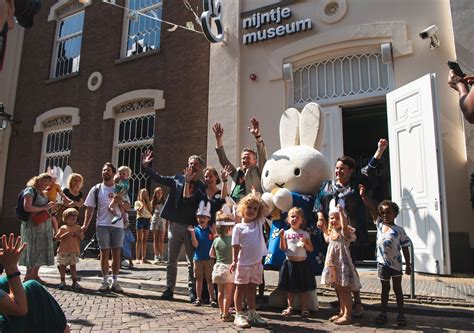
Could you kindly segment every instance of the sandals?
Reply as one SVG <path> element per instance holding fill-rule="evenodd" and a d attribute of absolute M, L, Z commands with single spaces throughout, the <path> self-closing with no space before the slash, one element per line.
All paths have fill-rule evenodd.
<path fill-rule="evenodd" d="M 338 319 L 334 321 L 334 324 L 339 325 L 347 325 L 352 324 L 352 321 L 350 317 L 346 316 L 343 316 Z"/>
<path fill-rule="evenodd" d="M 331 322 L 334 322 L 340 318 L 341 316 L 342 318 L 342 315 L 338 313 L 338 314 L 335 315 L 329 318 L 330 323 Z"/>
<path fill-rule="evenodd" d="M 301 310 L 301 318 L 308 318 L 310 316 L 310 312 L 306 309 L 302 309 L 304 310 Z"/>
<path fill-rule="evenodd" d="M 364 310 L 363 306 L 361 302 L 356 302 L 353 304 L 352 311 L 352 316 L 355 318 L 362 318 L 364 314 Z"/>
<path fill-rule="evenodd" d="M 294 314 L 294 309 L 291 307 L 287 307 L 287 308 L 283 310 L 281 314 L 285 317 L 288 317 Z"/>
<path fill-rule="evenodd" d="M 387 323 L 387 317 L 386 313 L 380 313 L 378 317 L 375 319 L 375 323 L 379 325 L 383 325 Z"/>
<path fill-rule="evenodd" d="M 397 325 L 400 326 L 406 326 L 407 324 L 407 322 L 405 316 L 403 314 L 399 314 L 397 318 Z"/>

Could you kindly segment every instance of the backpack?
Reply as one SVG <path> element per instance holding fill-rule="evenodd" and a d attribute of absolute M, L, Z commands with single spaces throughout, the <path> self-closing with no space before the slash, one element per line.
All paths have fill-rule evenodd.
<path fill-rule="evenodd" d="M 17 204 L 15 208 L 16 215 L 19 220 L 22 221 L 28 221 L 29 218 L 31 213 L 30 212 L 26 212 L 24 208 L 24 190 L 22 190 L 19 194 L 17 200 Z M 37 196 L 37 191 L 33 188 L 34 195 L 33 196 L 33 202 L 36 200 Z"/>

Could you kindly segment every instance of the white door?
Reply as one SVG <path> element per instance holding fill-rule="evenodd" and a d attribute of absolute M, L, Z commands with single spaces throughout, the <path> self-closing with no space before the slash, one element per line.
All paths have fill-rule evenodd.
<path fill-rule="evenodd" d="M 414 266 L 416 271 L 438 274 L 450 274 L 448 239 L 444 189 L 444 173 L 441 150 L 439 130 L 439 124 L 435 89 L 434 74 L 428 74 L 416 80 L 387 94 L 387 104 L 390 156 L 392 200 L 400 204 L 400 213 L 396 220 L 397 224 L 402 225 L 413 242 L 415 255 Z"/>
<path fill-rule="evenodd" d="M 334 166 L 336 162 L 336 159 L 343 155 L 343 140 L 342 117 L 342 109 L 338 106 L 326 106 L 321 108 L 322 110 L 322 122 L 323 138 L 321 147 L 320 152 L 324 155 L 326 159 L 329 164 L 331 171 Z"/>

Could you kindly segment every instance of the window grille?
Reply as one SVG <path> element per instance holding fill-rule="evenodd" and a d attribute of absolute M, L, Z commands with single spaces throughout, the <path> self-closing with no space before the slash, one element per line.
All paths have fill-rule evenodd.
<path fill-rule="evenodd" d="M 55 78 L 80 71 L 79 70 L 80 56 L 84 18 L 84 10 L 81 11 L 61 19 L 57 22 L 57 31 L 53 56 L 53 66 L 52 77 Z"/>
<path fill-rule="evenodd" d="M 117 166 L 125 165 L 131 168 L 132 174 L 130 181 L 130 186 L 129 195 L 132 203 L 137 200 L 137 196 L 140 189 L 146 188 L 151 192 L 151 181 L 142 170 L 141 165 L 141 159 L 144 151 L 153 148 L 153 144 L 155 121 L 155 114 L 149 114 L 141 116 L 119 120 L 118 127 L 118 132 L 116 146 L 118 159 Z"/>
<path fill-rule="evenodd" d="M 369 54 L 362 54 L 339 57 L 318 62 L 293 69 L 293 104 L 298 105 L 313 101 L 340 99 L 345 97 L 366 95 L 383 94 L 389 90 L 389 69 L 387 64 L 382 64 L 381 53 L 373 53 Z"/>
<path fill-rule="evenodd" d="M 43 170 L 46 171 L 48 167 L 52 168 L 55 166 L 59 167 L 64 170 L 67 165 L 69 165 L 69 159 L 71 151 L 71 139 L 72 129 L 65 129 L 67 130 L 56 131 L 47 133 L 46 139 L 44 144 L 43 153 L 43 157 L 44 165 Z"/>
<path fill-rule="evenodd" d="M 142 53 L 150 50 L 159 49 L 160 45 L 161 26 L 161 22 L 152 18 L 162 19 L 162 0 L 129 0 L 128 4 L 129 10 L 127 17 L 128 22 L 127 27 L 126 52 L 126 57 L 133 55 Z M 140 16 L 138 13 L 145 14 Z"/>

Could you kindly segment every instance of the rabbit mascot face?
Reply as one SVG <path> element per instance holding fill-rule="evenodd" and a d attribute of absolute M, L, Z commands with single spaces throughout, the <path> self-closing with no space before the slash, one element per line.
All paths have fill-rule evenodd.
<path fill-rule="evenodd" d="M 288 225 L 285 220 L 288 211 L 293 207 L 300 207 L 305 211 L 306 228 L 311 235 L 315 249 L 308 257 L 314 272 L 320 274 L 323 262 L 323 245 L 321 232 L 316 227 L 316 222 L 312 211 L 314 203 L 314 197 L 323 180 L 329 179 L 330 169 L 325 157 L 315 148 L 320 146 L 322 138 L 321 113 L 319 105 L 315 103 L 308 103 L 301 112 L 293 108 L 288 109 L 283 113 L 280 123 L 280 139 L 282 148 L 271 155 L 264 167 L 262 173 L 262 187 L 264 191 L 262 198 L 272 212 L 272 225 L 269 240 L 269 253 L 265 260 L 265 268 L 270 269 L 279 269 L 285 257 L 284 253 L 279 248 L 279 232 L 281 228 L 288 229 Z"/>

